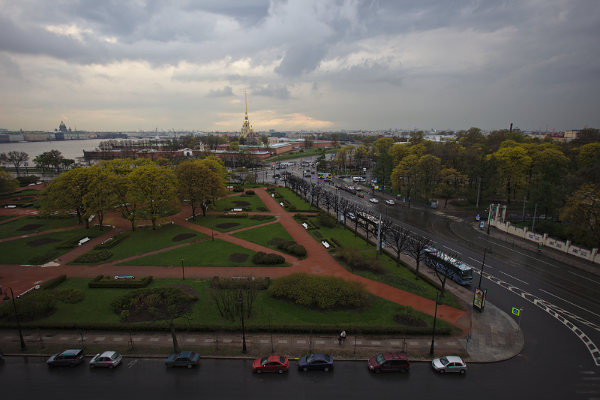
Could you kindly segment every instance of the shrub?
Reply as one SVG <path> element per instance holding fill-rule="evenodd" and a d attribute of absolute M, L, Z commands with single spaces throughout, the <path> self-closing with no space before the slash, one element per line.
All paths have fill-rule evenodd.
<path fill-rule="evenodd" d="M 272 265 L 281 264 L 285 263 L 285 259 L 283 256 L 276 254 L 272 253 L 256 252 L 252 258 L 252 263 L 259 265 Z"/>
<path fill-rule="evenodd" d="M 346 247 L 342 247 L 337 250 L 336 255 L 350 267 L 350 269 L 367 270 L 371 271 L 375 273 L 383 273 L 384 269 L 380 261 L 376 259 L 373 255 L 368 255 L 362 254 L 357 250 L 352 248 Z"/>
<path fill-rule="evenodd" d="M 263 206 L 261 206 L 257 207 L 257 210 L 260 211 L 265 212 L 269 211 L 267 207 Z"/>
<path fill-rule="evenodd" d="M 412 327 L 427 327 L 428 325 L 424 318 L 424 314 L 423 314 L 408 306 L 398 306 L 398 307 L 394 314 L 393 319 L 400 324 Z"/>
<path fill-rule="evenodd" d="M 222 215 L 217 216 L 219 217 L 217 218 L 247 218 L 249 214 L 245 213 L 226 213 Z"/>
<path fill-rule="evenodd" d="M 314 231 L 314 236 L 318 238 L 318 239 L 322 239 L 323 238 L 322 234 L 318 231 Z"/>
<path fill-rule="evenodd" d="M 82 301 L 85 296 L 83 291 L 78 289 L 69 288 L 67 289 L 56 289 L 50 292 L 54 297 L 56 299 L 64 303 L 74 304 Z"/>
<path fill-rule="evenodd" d="M 331 237 L 330 240 L 334 245 L 338 247 L 342 247 L 342 245 L 338 240 L 333 237 Z"/>
<path fill-rule="evenodd" d="M 177 318 L 190 309 L 196 298 L 175 287 L 163 287 L 159 288 L 149 288 L 133 291 L 115 299 L 111 304 L 113 311 L 122 318 L 125 317 L 130 320 L 134 314 L 138 320 L 164 320 Z M 128 313 L 123 313 L 123 311 L 128 311 Z"/>
<path fill-rule="evenodd" d="M 103 243 L 94 246 L 94 250 L 110 249 L 116 246 L 124 240 L 129 237 L 129 233 L 127 232 L 126 232 L 116 235 Z"/>
<path fill-rule="evenodd" d="M 327 276 L 318 276 L 301 273 L 295 273 L 282 278 L 274 279 L 268 292 L 274 297 L 288 299 L 299 305 L 307 307 L 315 307 L 321 309 L 346 308 L 358 308 L 366 305 L 370 296 L 362 283 L 349 281 L 340 278 Z"/>
<path fill-rule="evenodd" d="M 262 221 L 267 220 L 272 220 L 273 218 L 273 216 L 269 215 L 260 215 L 256 214 L 249 217 L 249 219 L 254 220 Z"/>
<path fill-rule="evenodd" d="M 16 178 L 21 186 L 26 186 L 30 184 L 35 183 L 39 181 L 39 177 L 34 175 L 28 175 L 24 176 L 19 176 Z"/>
<path fill-rule="evenodd" d="M 269 244 L 275 246 L 279 249 L 285 252 L 298 257 L 303 257 L 307 254 L 306 250 L 304 246 L 300 245 L 293 241 L 289 241 L 281 238 L 277 238 L 270 239 Z"/>
<path fill-rule="evenodd" d="M 59 285 L 66 280 L 67 276 L 64 274 L 51 279 L 46 281 L 41 284 L 40 285 L 40 289 L 50 289 L 54 288 Z"/>
<path fill-rule="evenodd" d="M 115 279 L 111 277 L 99 275 L 87 284 L 89 288 L 142 288 L 148 286 L 152 282 L 153 278 L 152 276 L 143 277 L 139 279 Z"/>
<path fill-rule="evenodd" d="M 56 300 L 50 291 L 37 290 L 29 293 L 15 300 L 19 315 L 24 320 L 31 320 L 47 316 L 56 310 Z M 12 302 L 7 301 L 0 303 L 0 318 L 14 318 L 14 311 Z"/>
<path fill-rule="evenodd" d="M 243 192 L 244 190 L 245 189 L 241 186 L 235 186 L 233 189 L 234 192 Z"/>
<path fill-rule="evenodd" d="M 255 192 L 252 190 L 248 190 L 244 193 L 247 195 L 255 195 Z"/>
<path fill-rule="evenodd" d="M 326 213 L 319 213 L 318 220 L 318 224 L 323 227 L 328 228 L 334 228 L 336 224 L 336 222 L 335 218 L 330 215 Z"/>
<path fill-rule="evenodd" d="M 307 221 L 309 217 L 307 215 L 299 213 L 295 213 L 297 214 L 294 214 L 294 219 L 299 220 L 297 221 L 305 222 Z"/>
<path fill-rule="evenodd" d="M 50 249 L 45 253 L 41 255 L 35 256 L 29 259 L 27 263 L 35 265 L 43 264 L 54 259 L 58 256 L 60 255 L 60 251 L 55 249 Z"/>
<path fill-rule="evenodd" d="M 103 261 L 108 259 L 112 257 L 113 253 L 108 250 L 100 250 L 98 251 L 90 252 L 82 255 L 76 258 L 73 262 L 78 263 L 95 263 Z"/>
<path fill-rule="evenodd" d="M 268 288 L 271 282 L 269 277 L 252 277 L 236 279 L 229 278 L 225 278 L 214 276 L 211 280 L 209 286 L 214 289 L 251 289 L 264 290 Z"/>

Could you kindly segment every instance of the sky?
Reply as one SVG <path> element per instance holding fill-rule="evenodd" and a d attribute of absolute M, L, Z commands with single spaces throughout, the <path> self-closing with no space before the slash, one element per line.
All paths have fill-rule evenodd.
<path fill-rule="evenodd" d="M 165 130 L 240 131 L 244 115 L 244 95 L 247 91 L 249 119 L 256 130 L 318 131 L 408 129 L 508 129 L 510 124 L 525 130 L 561 130 L 600 126 L 600 1 L 594 0 L 365 0 L 339 1 L 317 0 L 209 0 L 195 1 L 121 0 L 0 0 L 0 129 L 54 130 L 62 119 L 72 129 L 95 131 Z"/>

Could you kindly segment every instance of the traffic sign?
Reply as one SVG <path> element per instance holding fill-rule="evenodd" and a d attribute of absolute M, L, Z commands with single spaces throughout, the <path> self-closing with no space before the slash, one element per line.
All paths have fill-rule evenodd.
<path fill-rule="evenodd" d="M 513 307 L 512 310 L 512 314 L 519 316 L 520 316 L 520 311 L 522 311 L 518 308 Z"/>

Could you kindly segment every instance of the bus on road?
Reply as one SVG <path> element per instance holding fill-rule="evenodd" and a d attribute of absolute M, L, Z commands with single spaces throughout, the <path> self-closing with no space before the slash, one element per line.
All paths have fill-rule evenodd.
<path fill-rule="evenodd" d="M 322 179 L 329 180 L 332 178 L 332 174 L 330 173 L 322 172 L 318 172 L 318 179 Z"/>
<path fill-rule="evenodd" d="M 468 265 L 434 248 L 429 248 L 425 250 L 425 262 L 428 267 L 435 268 L 438 272 L 445 273 L 447 277 L 464 286 L 470 286 L 472 283 L 472 268 Z"/>

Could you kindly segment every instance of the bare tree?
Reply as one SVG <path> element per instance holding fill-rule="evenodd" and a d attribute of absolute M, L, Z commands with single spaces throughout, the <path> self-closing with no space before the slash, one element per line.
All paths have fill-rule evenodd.
<path fill-rule="evenodd" d="M 28 161 L 30 156 L 26 153 L 21 151 L 11 151 L 7 153 L 6 157 L 6 161 L 14 166 L 17 174 L 18 177 L 19 175 L 19 169 L 20 165 Z"/>
<path fill-rule="evenodd" d="M 424 259 L 425 253 L 425 249 L 431 245 L 431 241 L 429 238 L 421 236 L 416 236 L 411 238 L 408 248 L 408 254 L 415 260 L 416 264 L 415 278 L 418 279 L 419 275 L 419 270 L 420 262 Z"/>
<path fill-rule="evenodd" d="M 407 251 L 410 243 L 411 237 L 410 232 L 408 229 L 395 225 L 389 232 L 387 238 L 391 246 L 395 249 L 396 253 L 396 262 L 399 267 L 400 261 L 401 254 Z"/>

